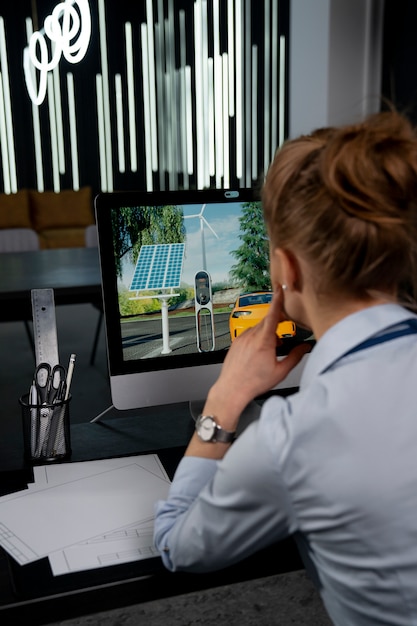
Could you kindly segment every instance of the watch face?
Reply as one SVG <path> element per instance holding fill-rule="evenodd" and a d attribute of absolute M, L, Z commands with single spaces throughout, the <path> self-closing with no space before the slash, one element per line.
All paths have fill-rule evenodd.
<path fill-rule="evenodd" d="M 200 420 L 198 425 L 197 432 L 200 438 L 204 441 L 210 441 L 213 437 L 215 430 L 215 425 L 214 421 L 211 417 L 207 416 Z"/>

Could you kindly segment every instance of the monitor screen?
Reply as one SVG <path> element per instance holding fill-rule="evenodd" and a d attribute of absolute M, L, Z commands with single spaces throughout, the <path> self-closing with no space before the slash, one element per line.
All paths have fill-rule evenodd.
<path fill-rule="evenodd" d="M 271 296 L 268 266 L 268 244 L 259 195 L 251 189 L 217 190 L 153 192 L 119 192 L 98 194 L 95 201 L 102 281 L 110 382 L 113 406 L 120 410 L 191 401 L 202 401 L 217 377 L 226 353 L 235 337 L 263 316 Z M 282 337 L 282 353 L 292 342 L 300 340 L 300 332 L 290 320 L 279 325 L 277 333 Z M 300 364 L 281 386 L 297 387 L 302 368 Z"/>

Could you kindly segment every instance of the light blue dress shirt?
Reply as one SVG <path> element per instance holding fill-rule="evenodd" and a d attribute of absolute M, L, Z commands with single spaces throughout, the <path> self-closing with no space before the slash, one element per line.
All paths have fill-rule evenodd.
<path fill-rule="evenodd" d="M 286 398 L 272 397 L 264 405 L 259 419 L 247 427 L 220 462 L 196 457 L 186 457 L 180 462 L 167 501 L 156 504 L 155 541 L 167 569 L 201 572 L 225 567 L 290 534 L 294 534 L 307 567 L 316 583 L 328 612 L 334 623 L 341 626 L 417 625 L 417 334 L 410 335 L 383 342 L 344 356 L 355 346 L 390 327 L 401 327 L 401 323 L 414 316 L 400 306 L 390 304 L 372 307 L 347 317 L 326 332 L 310 354 L 303 372 L 299 392 Z"/>

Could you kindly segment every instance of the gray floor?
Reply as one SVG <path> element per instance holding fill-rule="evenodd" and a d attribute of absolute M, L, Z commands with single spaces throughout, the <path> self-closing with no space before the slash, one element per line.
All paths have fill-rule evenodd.
<path fill-rule="evenodd" d="M 195 593 L 154 601 L 90 616 L 59 622 L 64 626 L 77 626 L 99 624 L 104 626 L 129 625 L 160 626 L 183 625 L 250 626 L 284 626 L 292 624 L 313 626 L 330 624 L 319 597 L 304 572 L 300 571 Z M 71 353 L 76 353 L 77 357 L 72 386 L 71 423 L 87 422 L 111 406 L 111 400 L 108 381 L 104 332 L 102 328 L 94 366 L 89 363 L 93 339 L 99 312 L 90 305 L 56 307 L 57 328 L 60 360 L 66 366 Z M 0 431 L 2 437 L 21 437 L 21 419 L 18 398 L 28 391 L 34 370 L 34 358 L 22 322 L 0 324 L 0 396 L 2 400 L 0 412 Z M 130 414 L 112 409 L 106 417 L 124 416 Z"/>
<path fill-rule="evenodd" d="M 221 587 L 213 589 L 131 606 L 125 608 L 50 624 L 49 626 L 208 626 L 330 626 L 332 623 L 325 612 L 314 588 L 304 573 L 300 571 Z"/>

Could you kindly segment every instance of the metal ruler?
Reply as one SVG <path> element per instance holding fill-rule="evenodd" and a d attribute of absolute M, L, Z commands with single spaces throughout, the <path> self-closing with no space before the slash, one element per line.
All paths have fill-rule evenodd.
<path fill-rule="evenodd" d="M 59 363 L 58 345 L 56 323 L 54 295 L 53 289 L 31 289 L 34 341 L 36 364 L 37 367 L 40 363 L 49 363 L 52 368 Z"/>

